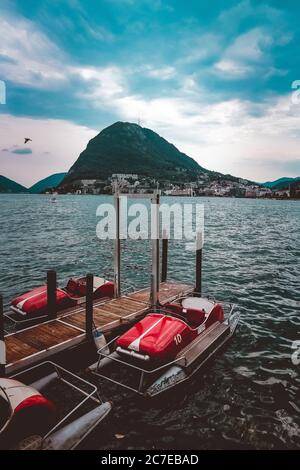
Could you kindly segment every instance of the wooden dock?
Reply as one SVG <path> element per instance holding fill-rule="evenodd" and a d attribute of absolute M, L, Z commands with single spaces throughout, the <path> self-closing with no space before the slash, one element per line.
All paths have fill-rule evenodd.
<path fill-rule="evenodd" d="M 6 356 L 6 364 L 5 371 L 8 375 L 30 365 L 34 364 L 86 341 L 86 331 L 85 304 L 70 309 L 55 319 L 9 334 L 5 336 Z M 127 322 L 141 317 L 149 310 L 150 304 L 149 297 L 151 289 L 143 289 L 115 299 L 93 301 L 93 321 L 96 329 L 110 335 Z M 164 282 L 160 284 L 158 297 L 162 305 L 192 291 L 194 286 L 175 282 Z"/>
<path fill-rule="evenodd" d="M 0 375 L 8 375 L 40 362 L 55 355 L 64 357 L 74 354 L 70 350 L 76 346 L 76 350 L 81 352 L 85 348 L 87 354 L 93 351 L 93 333 L 95 329 L 107 335 L 117 334 L 121 327 L 132 321 L 138 320 L 150 310 L 152 305 L 161 306 L 194 291 L 201 295 L 202 275 L 202 234 L 198 233 L 196 239 L 196 248 L 195 285 L 187 284 L 180 282 L 167 281 L 168 249 L 168 236 L 166 229 L 162 231 L 163 236 L 162 250 L 160 254 L 160 219 L 159 215 L 160 191 L 156 190 L 152 195 L 137 195 L 142 198 L 151 197 L 151 209 L 154 215 L 151 227 L 156 237 L 151 238 L 152 255 L 151 274 L 151 288 L 142 289 L 125 295 L 121 295 L 121 239 L 120 225 L 121 195 L 117 190 L 114 195 L 116 234 L 114 242 L 114 299 L 103 299 L 93 300 L 94 292 L 93 274 L 86 274 L 86 285 L 85 304 L 75 306 L 57 314 L 56 295 L 57 281 L 56 270 L 47 271 L 47 321 L 5 335 L 4 324 L 3 298 L 0 294 Z M 136 194 L 127 194 L 128 197 L 137 197 Z"/>

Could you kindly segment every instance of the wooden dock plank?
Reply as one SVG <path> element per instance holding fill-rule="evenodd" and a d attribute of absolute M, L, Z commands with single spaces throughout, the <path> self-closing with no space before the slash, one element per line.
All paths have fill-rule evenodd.
<path fill-rule="evenodd" d="M 109 314 L 113 314 L 117 316 L 122 316 L 123 311 L 124 313 L 124 308 L 119 307 L 113 304 L 109 305 L 97 307 L 94 311 L 96 311 L 97 314 L 101 314 L 105 316 L 105 315 Z M 135 310 L 136 312 L 136 309 Z"/>
<path fill-rule="evenodd" d="M 25 343 L 21 340 L 13 336 L 10 336 L 5 339 L 6 347 L 6 359 L 8 364 L 18 361 L 24 358 L 24 357 L 32 355 L 38 352 L 38 349 L 35 348 Z"/>
<path fill-rule="evenodd" d="M 140 310 L 144 310 L 149 307 L 148 306 L 147 304 L 139 302 L 131 301 L 130 303 L 122 302 L 117 303 L 115 302 L 109 303 L 100 307 L 97 307 L 97 311 L 112 313 L 122 316 L 126 316 L 129 314 L 136 312 Z"/>
<path fill-rule="evenodd" d="M 158 297 L 161 304 L 167 303 L 173 300 L 177 297 L 188 294 L 193 291 L 194 287 L 192 285 L 181 283 L 173 282 L 169 282 L 167 281 L 160 284 L 160 287 Z M 127 295 L 132 299 L 144 302 L 149 302 L 150 293 L 150 289 L 147 288 Z"/>
<path fill-rule="evenodd" d="M 57 320 L 51 322 L 38 325 L 34 329 L 30 329 L 22 331 L 18 333 L 18 339 L 22 341 L 39 350 L 47 349 L 72 338 L 78 336 L 79 332 L 75 329 L 69 326 L 65 325 Z"/>
<path fill-rule="evenodd" d="M 57 313 L 57 318 L 59 319 L 67 315 L 75 313 L 81 313 L 85 314 L 85 302 L 80 303 L 80 304 L 61 310 Z M 107 302 L 111 301 L 111 298 L 107 297 L 105 298 L 101 298 L 94 300 L 94 306 L 96 306 L 104 304 Z"/>
<path fill-rule="evenodd" d="M 118 317 L 120 317 L 122 312 L 122 309 L 118 308 L 116 309 L 115 307 L 113 308 L 109 306 L 107 307 L 100 307 L 94 308 L 94 314 L 98 315 L 102 315 L 104 317 L 112 315 L 114 315 Z"/>
<path fill-rule="evenodd" d="M 148 309 L 148 304 L 123 297 L 117 299 L 113 299 L 94 308 L 93 311 L 93 317 L 96 328 L 101 328 L 101 330 L 106 331 L 115 328 L 122 323 L 123 319 L 129 316 L 139 315 Z M 85 316 L 80 313 L 64 316 L 63 321 L 68 324 L 84 329 L 85 327 Z"/>
<path fill-rule="evenodd" d="M 120 318 L 121 315 L 114 313 L 110 311 L 104 310 L 101 308 L 94 308 L 94 318 L 101 318 L 105 319 L 105 318 L 109 319 L 116 318 Z"/>
<path fill-rule="evenodd" d="M 66 317 L 63 319 L 64 323 L 65 323 L 71 326 L 74 326 L 83 330 L 84 332 L 85 328 L 85 316 L 80 313 L 70 315 Z M 94 314 L 94 318 L 93 318 L 96 328 L 101 327 L 112 321 L 112 317 L 108 318 L 108 316 L 105 317 Z M 114 321 L 117 318 L 113 317 Z"/>
<path fill-rule="evenodd" d="M 7 356 L 7 363 L 12 364 L 23 361 L 32 356 L 54 347 L 79 336 L 81 332 L 71 326 L 65 325 L 58 320 L 54 320 L 49 322 L 33 326 L 9 335 L 5 337 Z"/>

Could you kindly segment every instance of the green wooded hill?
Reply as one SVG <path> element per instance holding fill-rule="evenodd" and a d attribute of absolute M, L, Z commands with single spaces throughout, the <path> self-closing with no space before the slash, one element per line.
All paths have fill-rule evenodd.
<path fill-rule="evenodd" d="M 0 175 L 0 193 L 26 193 L 29 191 L 25 187 L 6 177 L 2 175 Z"/>
<path fill-rule="evenodd" d="M 277 190 L 284 189 L 288 188 L 290 184 L 295 183 L 298 181 L 300 181 L 300 177 L 293 178 L 291 177 L 283 177 L 276 180 L 263 183 L 263 186 L 267 187 L 273 190 Z"/>
<path fill-rule="evenodd" d="M 180 151 L 172 144 L 153 131 L 133 123 L 123 122 L 117 122 L 103 130 L 95 137 L 89 141 L 88 145 L 71 168 L 60 186 L 68 186 L 81 179 L 96 179 L 105 180 L 115 173 L 130 173 L 153 178 L 159 181 L 184 182 L 195 181 L 198 175 L 205 173 L 214 177 L 218 176 L 226 178 L 219 173 L 212 172 L 202 167 L 193 159 Z M 227 174 L 226 179 L 238 179 Z"/>
<path fill-rule="evenodd" d="M 37 193 L 42 193 L 49 189 L 53 189 L 57 187 L 63 180 L 67 173 L 58 173 L 51 175 L 39 181 L 29 188 L 29 192 L 32 193 L 39 194 Z"/>

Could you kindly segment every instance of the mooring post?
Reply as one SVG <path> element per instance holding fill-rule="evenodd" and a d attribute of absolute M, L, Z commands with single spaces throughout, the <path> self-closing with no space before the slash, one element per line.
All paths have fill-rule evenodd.
<path fill-rule="evenodd" d="M 48 270 L 50 271 L 47 271 L 47 300 L 48 314 L 49 318 L 55 318 L 56 316 L 57 311 L 56 298 L 57 280 L 56 271 L 52 270 Z"/>
<path fill-rule="evenodd" d="M 155 306 L 158 304 L 159 278 L 159 193 L 155 192 L 151 199 L 151 228 L 152 250 L 152 262 L 151 285 L 151 295 L 150 300 L 152 305 Z"/>
<path fill-rule="evenodd" d="M 0 293 L 0 376 L 5 376 L 6 355 L 5 339 L 4 334 L 4 314 L 3 301 L 3 297 Z"/>
<path fill-rule="evenodd" d="M 162 261 L 161 278 L 161 282 L 165 282 L 167 278 L 168 260 L 168 237 L 166 229 L 163 230 L 162 239 Z"/>
<path fill-rule="evenodd" d="M 198 231 L 196 237 L 196 279 L 195 292 L 199 293 L 201 296 L 202 292 L 202 265 L 203 245 L 203 236 L 201 231 Z"/>
<path fill-rule="evenodd" d="M 156 249 L 156 253 L 157 259 L 156 264 L 157 272 L 156 276 L 157 280 L 157 292 L 159 292 L 160 284 L 160 215 L 159 211 L 160 205 L 160 194 L 159 190 L 157 190 L 156 199 L 157 211 L 156 216 L 157 234 L 156 245 L 157 243 Z"/>
<path fill-rule="evenodd" d="M 120 198 L 118 190 L 114 196 L 114 202 L 116 222 L 115 228 L 116 228 L 115 232 L 114 249 L 114 277 L 115 289 L 114 294 L 115 298 L 120 297 L 121 293 L 121 281 L 120 277 L 121 265 L 121 259 L 120 228 Z"/>
<path fill-rule="evenodd" d="M 93 274 L 88 273 L 86 277 L 86 339 L 90 342 L 93 338 L 93 290 L 94 278 Z"/>

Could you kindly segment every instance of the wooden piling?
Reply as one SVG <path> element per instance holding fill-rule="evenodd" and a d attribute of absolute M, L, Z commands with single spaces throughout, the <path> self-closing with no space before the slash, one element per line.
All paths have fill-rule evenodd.
<path fill-rule="evenodd" d="M 196 275 L 195 292 L 196 292 L 201 295 L 202 293 L 202 266 L 203 246 L 203 237 L 201 232 L 198 232 L 196 238 Z"/>
<path fill-rule="evenodd" d="M 86 338 L 89 342 L 93 340 L 93 290 L 94 278 L 93 274 L 88 273 L 86 277 L 86 323 Z"/>
<path fill-rule="evenodd" d="M 160 194 L 158 190 L 156 197 L 157 211 L 157 232 L 156 249 L 157 261 L 156 259 L 157 275 L 156 277 L 157 281 L 157 292 L 159 292 L 160 284 L 160 215 L 159 211 L 160 205 Z"/>
<path fill-rule="evenodd" d="M 167 278 L 168 260 L 168 239 L 166 230 L 164 228 L 162 238 L 162 259 L 161 278 L 161 282 L 165 282 Z"/>
<path fill-rule="evenodd" d="M 5 376 L 6 355 L 5 341 L 4 334 L 4 314 L 3 301 L 3 297 L 0 293 L 0 376 Z"/>
<path fill-rule="evenodd" d="M 152 305 L 155 306 L 158 304 L 159 280 L 159 241 L 160 229 L 159 206 L 159 192 L 155 192 L 151 198 L 151 228 L 152 250 L 152 261 L 151 284 L 151 289 L 150 300 Z"/>
<path fill-rule="evenodd" d="M 56 317 L 57 310 L 56 299 L 57 280 L 56 271 L 52 270 L 48 270 L 50 271 L 47 271 L 47 297 L 48 317 L 52 319 Z"/>
<path fill-rule="evenodd" d="M 115 209 L 116 225 L 114 245 L 114 275 L 115 291 L 114 295 L 116 299 L 121 296 L 121 257 L 120 228 L 120 197 L 117 191 L 114 196 L 114 205 Z"/>

